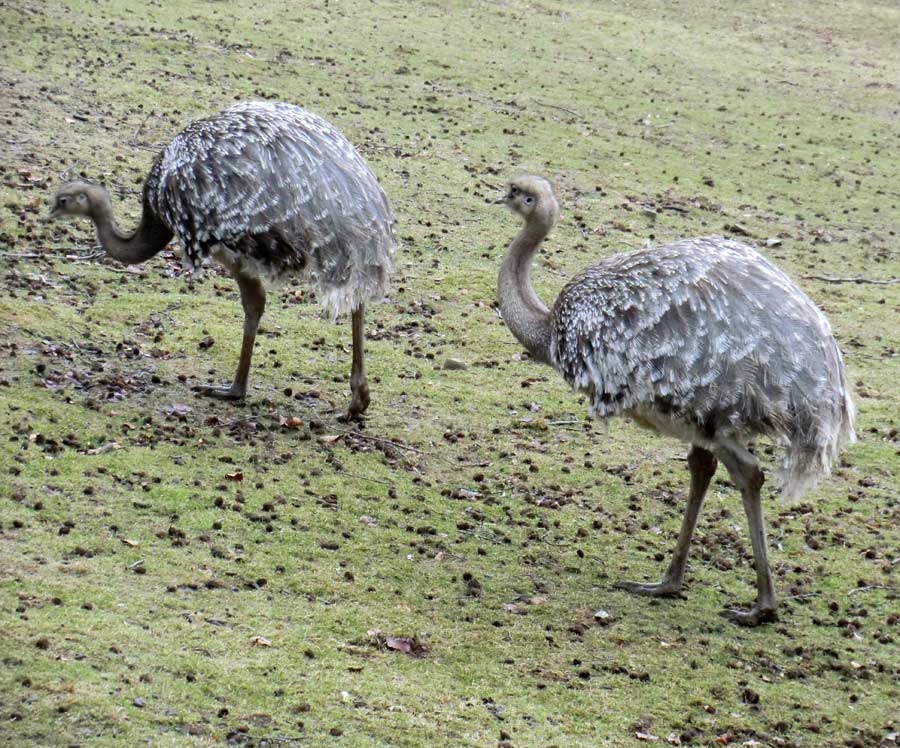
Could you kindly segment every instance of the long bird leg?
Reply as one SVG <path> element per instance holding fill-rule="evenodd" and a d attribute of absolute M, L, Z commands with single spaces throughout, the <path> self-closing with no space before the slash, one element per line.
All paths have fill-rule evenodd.
<path fill-rule="evenodd" d="M 265 309 L 266 293 L 261 281 L 257 277 L 235 272 L 234 276 L 240 290 L 241 300 L 245 315 L 244 322 L 242 346 L 238 365 L 233 382 L 229 388 L 209 386 L 197 388 L 200 393 L 215 398 L 229 400 L 240 400 L 245 396 L 254 345 L 259 323 Z"/>
<path fill-rule="evenodd" d="M 347 415 L 348 420 L 357 418 L 366 411 L 370 401 L 370 397 L 365 368 L 364 353 L 365 340 L 364 323 L 365 306 L 361 302 L 358 307 L 352 311 L 352 339 L 353 343 L 352 364 L 350 382 L 352 394 L 352 400 Z"/>
<path fill-rule="evenodd" d="M 661 581 L 657 584 L 620 581 L 615 583 L 614 588 L 640 595 L 653 596 L 675 596 L 679 594 L 683 585 L 685 568 L 691 541 L 708 487 L 715 472 L 717 464 L 715 456 L 709 451 L 697 446 L 693 446 L 687 459 L 691 475 L 691 482 L 688 501 L 678 539 L 671 561 Z"/>
<path fill-rule="evenodd" d="M 757 576 L 757 603 L 750 610 L 732 609 L 723 611 L 722 615 L 737 624 L 748 626 L 755 626 L 761 623 L 777 620 L 776 609 L 777 605 L 772 577 L 767 556 L 767 546 L 760 491 L 764 481 L 764 476 L 755 458 L 748 452 L 740 448 L 735 450 L 724 449 L 718 454 L 741 493 L 743 505 L 747 516 Z"/>

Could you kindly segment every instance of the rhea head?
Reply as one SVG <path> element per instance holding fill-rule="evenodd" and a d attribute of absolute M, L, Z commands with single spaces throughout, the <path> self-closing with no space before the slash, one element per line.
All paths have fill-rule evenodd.
<path fill-rule="evenodd" d="M 504 203 L 514 212 L 520 215 L 526 222 L 534 218 L 551 225 L 557 220 L 559 213 L 559 206 L 549 182 L 542 177 L 531 175 L 523 175 L 510 180 L 506 195 L 498 201 Z"/>
<path fill-rule="evenodd" d="M 76 216 L 93 217 L 93 208 L 104 198 L 105 190 L 100 186 L 81 181 L 73 181 L 62 186 L 55 192 L 50 201 L 50 211 L 45 219 L 50 220 L 63 216 Z"/>

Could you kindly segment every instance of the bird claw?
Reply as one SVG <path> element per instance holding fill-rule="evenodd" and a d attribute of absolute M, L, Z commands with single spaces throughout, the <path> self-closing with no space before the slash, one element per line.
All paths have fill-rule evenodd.
<path fill-rule="evenodd" d="M 366 383 L 353 388 L 353 396 L 347 414 L 341 419 L 347 422 L 352 421 L 363 421 L 363 415 L 367 409 L 370 401 L 369 390 Z"/>
<path fill-rule="evenodd" d="M 613 584 L 613 589 L 618 590 L 625 591 L 636 595 L 658 597 L 681 597 L 681 586 L 664 580 L 658 583 L 644 583 L 625 581 L 618 581 Z"/>
<path fill-rule="evenodd" d="M 356 410 L 351 406 L 346 413 L 338 416 L 337 420 L 342 423 L 347 423 L 354 422 L 361 423 L 365 421 L 364 414 L 362 411 Z"/>
<path fill-rule="evenodd" d="M 769 623 L 777 621 L 778 617 L 774 608 L 761 608 L 757 605 L 748 610 L 744 609 L 727 609 L 720 612 L 722 617 L 740 626 L 754 627 L 764 623 Z"/>
<path fill-rule="evenodd" d="M 211 398 L 229 401 L 236 401 L 241 400 L 245 397 L 245 392 L 236 390 L 232 387 L 202 386 L 198 386 L 193 388 L 197 394 Z"/>

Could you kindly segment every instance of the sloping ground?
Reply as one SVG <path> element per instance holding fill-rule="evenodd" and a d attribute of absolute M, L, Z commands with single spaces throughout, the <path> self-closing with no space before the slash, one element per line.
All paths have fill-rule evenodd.
<path fill-rule="evenodd" d="M 900 514 L 897 422 L 900 285 L 828 282 L 823 277 L 897 278 L 900 12 L 895 3 L 678 3 L 395 3 L 137 3 L 104 1 L 57 4 L 1 3 L 0 114 L 0 456 L 0 746 L 628 746 L 635 745 L 894 746 L 900 729 Z M 718 617 L 722 608 L 754 597 L 752 558 L 739 498 L 721 473 L 700 519 L 685 600 L 651 602 L 610 590 L 614 579 L 658 576 L 677 535 L 686 486 L 684 447 L 617 421 L 605 435 L 555 373 L 525 360 L 493 306 L 496 269 L 517 221 L 487 202 L 520 170 L 551 176 L 565 210 L 534 274 L 547 298 L 591 258 L 685 235 L 725 233 L 755 242 L 792 275 L 827 313 L 842 347 L 859 412 L 859 437 L 834 478 L 794 507 L 766 501 L 782 620 L 759 630 L 739 630 Z M 123 227 L 137 221 L 139 185 L 155 150 L 190 119 L 250 96 L 293 100 L 328 117 L 361 147 L 395 204 L 401 243 L 393 292 L 368 315 L 373 404 L 362 428 L 337 422 L 349 399 L 349 325 L 324 321 L 311 288 L 288 286 L 272 294 L 244 406 L 198 399 L 190 387 L 231 377 L 242 317 L 233 283 L 213 270 L 192 280 L 172 252 L 128 270 L 95 255 L 88 225 L 39 223 L 49 194 L 62 178 L 80 175 L 110 186 Z M 467 362 L 465 371 L 443 369 L 448 356 Z"/>

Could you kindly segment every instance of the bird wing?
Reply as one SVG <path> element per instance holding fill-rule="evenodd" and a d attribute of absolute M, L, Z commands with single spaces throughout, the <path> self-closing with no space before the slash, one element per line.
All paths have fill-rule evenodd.
<path fill-rule="evenodd" d="M 684 240 L 664 247 L 617 255 L 587 268 L 566 285 L 554 306 L 551 345 L 553 362 L 572 386 L 589 392 L 592 412 L 604 418 L 643 405 L 676 415 L 687 415 L 702 426 L 705 417 L 726 418 L 737 424 L 768 423 L 769 430 L 784 432 L 785 424 L 775 422 L 785 418 L 807 355 L 822 355 L 821 348 L 831 335 L 823 315 L 787 276 L 750 247 L 718 237 Z"/>
<path fill-rule="evenodd" d="M 282 103 L 244 102 L 203 120 L 196 121 L 174 138 L 163 154 L 156 194 L 157 209 L 177 234 L 192 265 L 198 266 L 215 243 L 229 245 L 246 236 L 263 233 L 275 228 L 291 242 L 301 244 L 314 260 L 314 271 L 324 285 L 346 285 L 354 268 L 389 267 L 393 249 L 392 216 L 385 196 L 373 174 L 351 143 L 331 124 L 302 108 Z"/>

